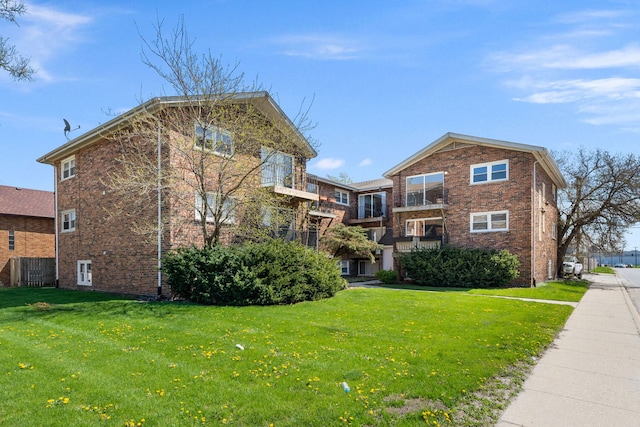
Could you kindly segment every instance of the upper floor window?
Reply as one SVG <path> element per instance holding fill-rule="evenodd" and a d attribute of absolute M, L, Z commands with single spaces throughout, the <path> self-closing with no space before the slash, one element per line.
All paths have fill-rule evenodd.
<path fill-rule="evenodd" d="M 406 177 L 406 206 L 423 206 L 429 204 L 442 203 L 444 190 L 444 172 L 435 173 Z"/>
<path fill-rule="evenodd" d="M 360 195 L 358 199 L 358 218 L 361 219 L 367 218 L 386 217 L 386 195 L 385 191 L 380 193 L 376 193 Z"/>
<path fill-rule="evenodd" d="M 15 234 L 14 230 L 9 230 L 8 239 L 8 250 L 11 251 L 15 250 Z"/>
<path fill-rule="evenodd" d="M 552 188 L 551 195 L 552 199 L 554 202 L 557 201 L 557 188 L 555 184 L 552 184 Z"/>
<path fill-rule="evenodd" d="M 65 180 L 71 178 L 75 176 L 75 157 L 71 157 L 62 161 L 62 175 L 61 180 Z"/>
<path fill-rule="evenodd" d="M 76 227 L 76 214 L 75 209 L 71 210 L 63 211 L 61 214 L 62 232 L 74 231 Z"/>
<path fill-rule="evenodd" d="M 208 126 L 204 127 L 199 124 L 195 124 L 195 147 L 201 149 L 225 156 L 229 156 L 233 155 L 233 139 L 231 133 L 215 126 Z"/>
<path fill-rule="evenodd" d="M 500 161 L 471 165 L 471 184 L 475 184 L 508 180 L 508 160 L 502 160 Z"/>
<path fill-rule="evenodd" d="M 263 186 L 277 185 L 289 188 L 294 188 L 294 161 L 293 156 L 274 150 L 262 146 L 261 154 L 262 164 L 262 172 L 261 174 Z"/>
<path fill-rule="evenodd" d="M 349 196 L 348 192 L 343 191 L 339 190 L 335 190 L 335 197 L 336 203 L 345 205 L 349 205 Z"/>
<path fill-rule="evenodd" d="M 471 213 L 471 232 L 485 232 L 504 231 L 508 231 L 508 211 L 498 211 L 494 212 Z"/>
<path fill-rule="evenodd" d="M 226 223 L 231 224 L 235 223 L 235 200 L 229 196 L 222 202 L 222 206 L 220 206 L 220 199 L 217 193 L 206 193 L 206 206 L 204 202 L 204 198 L 199 194 L 196 194 L 195 209 L 195 219 L 200 222 L 206 210 L 206 222 L 214 222 L 216 213 L 220 215 L 219 223 Z"/>

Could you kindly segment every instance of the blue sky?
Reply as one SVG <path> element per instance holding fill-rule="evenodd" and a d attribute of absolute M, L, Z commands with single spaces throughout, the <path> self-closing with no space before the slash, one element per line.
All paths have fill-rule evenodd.
<path fill-rule="evenodd" d="M 637 152 L 640 135 L 640 0 L 599 1 L 579 0 L 548 1 L 496 0 L 342 1 L 157 1 L 153 2 L 109 1 L 45 1 L 27 1 L 27 14 L 18 18 L 19 26 L 0 20 L 0 30 L 38 70 L 33 82 L 15 82 L 0 71 L 0 184 L 53 191 L 52 166 L 38 164 L 35 159 L 65 142 L 63 118 L 79 129 L 70 135 L 76 137 L 153 96 L 172 94 L 154 72 L 142 64 L 140 35 L 152 40 L 156 18 L 164 19 L 167 28 L 173 28 L 182 15 L 197 52 L 209 50 L 228 64 L 238 63 L 247 80 L 259 80 L 291 118 L 313 99 L 309 116 L 317 125 L 310 134 L 320 144 L 318 157 L 309 163 L 309 171 L 321 176 L 345 173 L 355 181 L 373 179 L 449 131 L 564 150 L 604 148 L 614 153 Z M 640 246 L 640 237 L 631 236 L 628 247 Z"/>

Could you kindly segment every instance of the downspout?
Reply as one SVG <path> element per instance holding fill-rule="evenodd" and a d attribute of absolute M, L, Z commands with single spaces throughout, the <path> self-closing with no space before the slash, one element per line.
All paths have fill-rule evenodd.
<path fill-rule="evenodd" d="M 57 171 L 55 164 L 54 165 L 54 224 L 55 230 L 54 235 L 55 243 L 54 241 L 55 249 L 55 287 L 58 288 L 59 286 L 59 229 L 58 208 Z"/>
<path fill-rule="evenodd" d="M 157 270 L 158 268 L 157 277 L 157 295 L 162 296 L 162 274 L 161 270 L 162 264 L 161 260 L 162 256 L 162 233 L 163 229 L 162 224 L 162 180 L 161 176 L 162 168 L 161 158 L 162 154 L 161 147 L 161 120 L 158 121 L 157 138 Z"/>
<path fill-rule="evenodd" d="M 537 169 L 536 167 L 539 161 L 535 161 L 533 165 L 533 204 L 532 208 L 533 214 L 533 222 L 532 245 L 532 264 L 531 268 L 532 274 L 531 287 L 536 287 L 536 282 L 535 278 L 536 270 L 536 255 L 537 215 L 537 175 Z"/>

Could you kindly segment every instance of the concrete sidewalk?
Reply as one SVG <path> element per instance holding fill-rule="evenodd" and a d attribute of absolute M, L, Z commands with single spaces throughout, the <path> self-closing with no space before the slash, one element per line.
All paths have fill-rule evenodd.
<path fill-rule="evenodd" d="M 558 427 L 611 427 L 640 426 L 640 317 L 630 300 L 625 289 L 615 275 L 594 275 L 586 278 L 592 281 L 592 285 L 568 320 L 564 328 L 537 364 L 524 384 L 523 390 L 504 412 L 496 427 Z"/>

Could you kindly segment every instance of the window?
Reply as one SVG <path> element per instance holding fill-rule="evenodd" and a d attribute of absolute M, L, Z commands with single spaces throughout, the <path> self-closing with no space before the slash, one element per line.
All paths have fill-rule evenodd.
<path fill-rule="evenodd" d="M 262 165 L 262 185 L 265 186 L 277 185 L 289 188 L 294 188 L 294 163 L 293 156 L 263 147 L 262 150 L 261 156 L 263 164 Z"/>
<path fill-rule="evenodd" d="M 359 205 L 358 216 L 359 219 L 369 218 L 384 217 L 386 216 L 386 193 L 384 192 L 371 194 L 360 195 L 358 201 Z"/>
<path fill-rule="evenodd" d="M 557 201 L 557 188 L 555 184 L 552 184 L 552 194 L 551 194 L 553 202 Z"/>
<path fill-rule="evenodd" d="M 65 180 L 71 178 L 75 176 L 75 157 L 71 157 L 62 161 L 62 176 L 61 180 Z"/>
<path fill-rule="evenodd" d="M 442 172 L 435 173 L 408 177 L 406 180 L 406 206 L 424 206 L 430 204 L 441 203 L 443 202 L 444 178 L 444 173 Z"/>
<path fill-rule="evenodd" d="M 15 250 L 15 234 L 14 230 L 9 230 L 8 239 L 8 250 L 11 251 Z"/>
<path fill-rule="evenodd" d="M 67 232 L 74 231 L 76 227 L 76 214 L 75 210 L 62 211 L 61 216 L 62 228 L 62 232 Z"/>
<path fill-rule="evenodd" d="M 346 192 L 338 190 L 335 190 L 335 197 L 336 203 L 346 205 L 350 204 L 349 203 L 349 194 Z"/>
<path fill-rule="evenodd" d="M 79 260 L 77 263 L 77 281 L 78 285 L 92 286 L 92 281 L 91 260 Z"/>
<path fill-rule="evenodd" d="M 557 239 L 557 224 L 553 222 L 551 231 L 552 237 L 552 239 L 555 240 Z"/>
<path fill-rule="evenodd" d="M 195 219 L 201 222 L 202 216 L 206 209 L 206 222 L 214 222 L 216 213 L 220 214 L 220 223 L 226 223 L 231 224 L 235 223 L 235 200 L 227 196 L 223 203 L 223 205 L 219 213 L 219 198 L 217 193 L 206 193 L 207 198 L 205 207 L 204 200 L 200 194 L 196 194 L 195 209 Z"/>
<path fill-rule="evenodd" d="M 483 232 L 504 231 L 508 231 L 508 211 L 500 211 L 496 212 L 471 213 L 471 232 Z"/>
<path fill-rule="evenodd" d="M 501 161 L 471 165 L 471 184 L 475 184 L 500 181 L 504 181 L 508 179 L 508 160 L 503 160 Z"/>
<path fill-rule="evenodd" d="M 348 259 L 344 260 L 340 260 L 339 266 L 340 264 L 341 275 L 348 275 L 350 274 L 349 269 L 349 265 L 350 263 Z"/>
<path fill-rule="evenodd" d="M 225 156 L 229 156 L 233 155 L 233 140 L 230 133 L 220 128 L 211 125 L 203 127 L 202 125 L 196 123 L 195 130 L 195 147 L 201 149 Z"/>
<path fill-rule="evenodd" d="M 406 221 L 406 232 L 405 236 L 414 236 L 434 238 L 440 238 L 442 235 L 442 218 L 428 218 L 424 219 L 412 219 Z"/>

